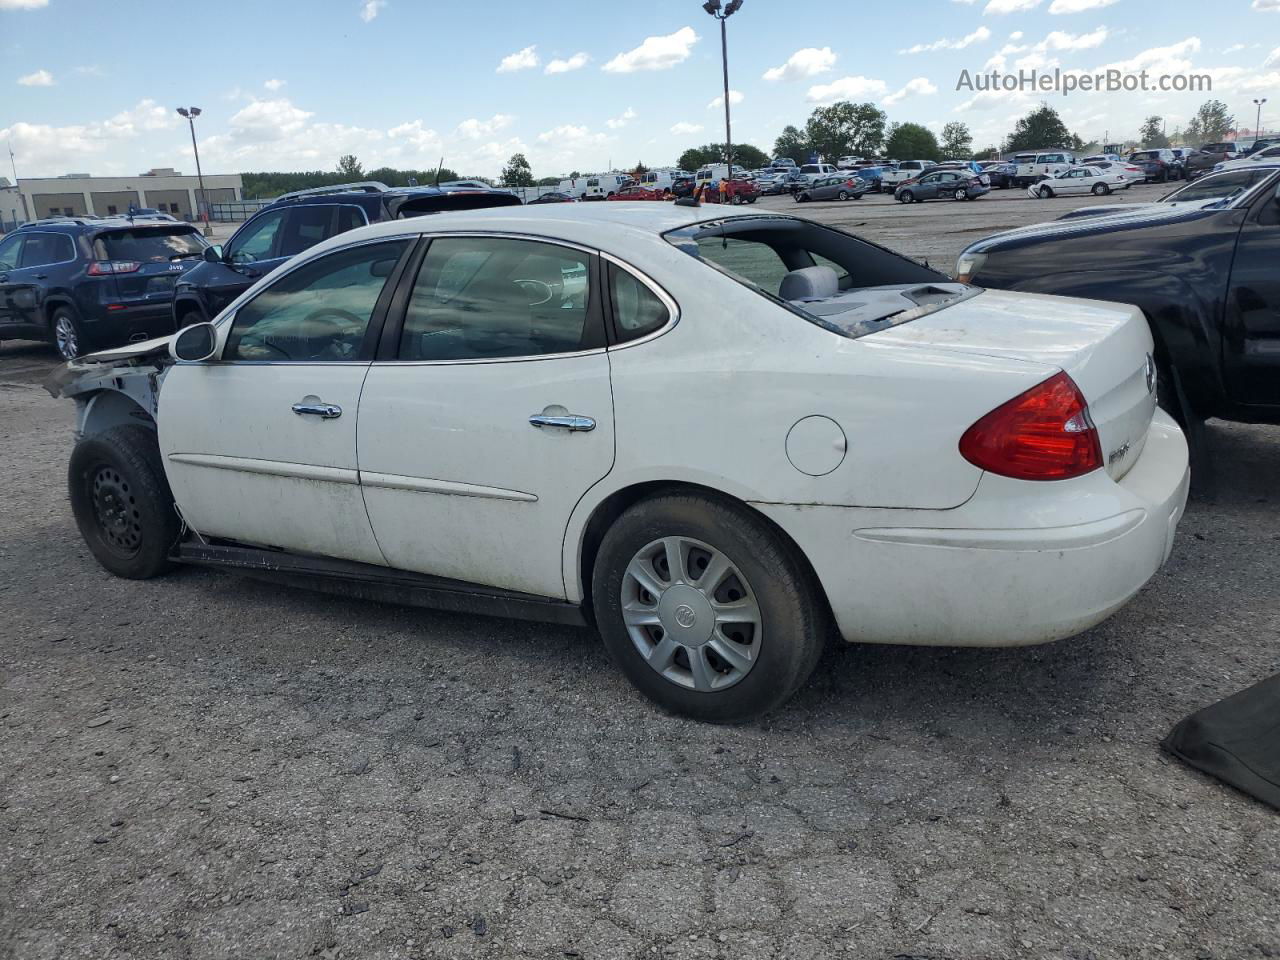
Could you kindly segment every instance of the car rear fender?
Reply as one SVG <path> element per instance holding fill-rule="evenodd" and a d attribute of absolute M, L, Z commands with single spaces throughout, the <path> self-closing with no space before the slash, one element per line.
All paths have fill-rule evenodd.
<path fill-rule="evenodd" d="M 1176 369 L 1179 388 L 1192 411 L 1202 416 L 1212 415 L 1219 399 L 1225 396 L 1220 371 L 1221 339 L 1218 321 L 1220 283 L 1212 285 L 1212 299 L 1206 299 L 1195 286 L 1174 275 L 1157 270 L 1099 270 L 1037 275 L 1000 288 L 1021 292 L 1040 293 L 1133 304 L 1143 311 L 1150 325 L 1158 360 Z M 980 274 L 974 281 L 982 285 Z"/>

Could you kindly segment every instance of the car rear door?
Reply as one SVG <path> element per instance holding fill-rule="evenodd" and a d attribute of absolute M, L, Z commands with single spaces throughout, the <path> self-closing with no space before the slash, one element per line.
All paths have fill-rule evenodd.
<path fill-rule="evenodd" d="M 1240 232 L 1231 271 L 1225 308 L 1224 362 L 1230 395 L 1239 403 L 1280 408 L 1280 247 L 1280 185 L 1273 179 L 1254 202 Z"/>
<path fill-rule="evenodd" d="M 391 567 L 545 597 L 566 597 L 562 566 L 565 533 L 572 510 L 588 489 L 611 470 L 614 457 L 614 419 L 598 255 L 582 248 L 532 238 L 452 235 L 432 238 L 393 310 L 360 403 L 358 451 L 365 505 L 382 553 Z"/>
<path fill-rule="evenodd" d="M 74 243 L 69 235 L 51 232 L 24 231 L 25 242 L 22 246 L 16 267 L 5 272 L 0 295 L 6 300 L 10 321 L 14 328 L 24 330 L 26 335 L 42 335 L 47 332 L 42 310 L 44 295 L 50 285 L 61 279 L 59 265 L 72 263 L 76 260 Z"/>
<path fill-rule="evenodd" d="M 383 564 L 365 509 L 359 485 L 356 439 L 359 400 L 395 281 L 413 246 L 411 239 L 395 238 L 353 244 L 288 268 L 220 324 L 217 360 L 177 364 L 166 373 L 158 420 L 160 448 L 176 502 L 186 523 L 203 535 L 306 554 Z"/>
<path fill-rule="evenodd" d="M 0 242 L 0 339 L 4 335 L 6 327 L 16 324 L 17 309 L 11 303 L 10 277 L 17 271 L 25 238 L 24 234 L 19 233 L 3 238 Z"/>

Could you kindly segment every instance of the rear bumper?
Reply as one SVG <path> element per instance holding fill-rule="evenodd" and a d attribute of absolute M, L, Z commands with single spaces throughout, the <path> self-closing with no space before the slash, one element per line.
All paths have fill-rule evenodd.
<path fill-rule="evenodd" d="M 842 636 L 852 642 L 961 646 L 1014 646 L 1046 642 L 1074 635 L 1106 619 L 1142 588 L 1168 558 L 1189 489 L 1188 447 L 1176 422 L 1157 409 L 1141 456 L 1118 483 L 1101 471 L 1069 481 L 1035 484 L 985 474 L 972 499 L 958 509 L 939 511 L 755 505 L 791 535 L 810 560 L 826 592 Z"/>
<path fill-rule="evenodd" d="M 106 349 L 167 335 L 173 333 L 175 328 L 172 305 L 166 301 L 124 306 L 118 310 L 100 310 L 96 315 L 86 316 L 81 326 L 83 337 L 92 349 Z"/>

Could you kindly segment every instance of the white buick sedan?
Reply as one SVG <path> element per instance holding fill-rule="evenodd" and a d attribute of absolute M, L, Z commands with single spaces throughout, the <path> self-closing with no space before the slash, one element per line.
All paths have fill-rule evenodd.
<path fill-rule="evenodd" d="M 1074 166 L 1053 177 L 1043 180 L 1027 188 L 1028 196 L 1045 199 L 1057 196 L 1092 194 L 1096 196 L 1104 196 L 1118 190 L 1127 190 L 1133 182 L 1121 169 L 1090 166 Z"/>
<path fill-rule="evenodd" d="M 1177 424 L 1156 406 L 1152 337 L 1139 310 L 1123 305 L 976 289 L 849 234 L 794 216 L 691 206 L 602 204 L 464 212 L 370 226 L 317 245 L 258 282 L 217 318 L 168 339 L 86 357 L 62 371 L 52 389 L 79 401 L 78 440 L 69 465 L 71 504 L 86 542 L 105 568 L 124 577 L 153 577 L 175 562 L 201 564 L 388 601 L 595 625 L 620 668 L 644 694 L 671 710 L 715 722 L 747 719 L 784 703 L 806 680 L 833 632 L 852 642 L 988 646 L 1034 644 L 1074 635 L 1106 618 L 1136 593 L 1167 559 L 1188 490 L 1188 450 Z"/>

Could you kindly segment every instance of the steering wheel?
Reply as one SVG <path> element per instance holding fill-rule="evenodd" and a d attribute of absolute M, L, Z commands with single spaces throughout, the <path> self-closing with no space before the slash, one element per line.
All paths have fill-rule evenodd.
<path fill-rule="evenodd" d="M 322 324 L 332 328 L 332 332 L 319 332 L 314 335 L 317 339 L 327 336 L 331 338 L 329 343 L 321 353 L 331 353 L 343 359 L 349 358 L 358 348 L 358 344 L 351 344 L 340 338 L 352 328 L 361 331 L 366 321 L 347 310 L 333 307 L 323 307 L 307 315 L 303 325 Z"/>
<path fill-rule="evenodd" d="M 517 279 L 512 282 L 521 287 L 530 297 L 529 306 L 539 306 L 549 302 L 557 295 L 552 285 L 540 280 L 530 279 Z"/>

